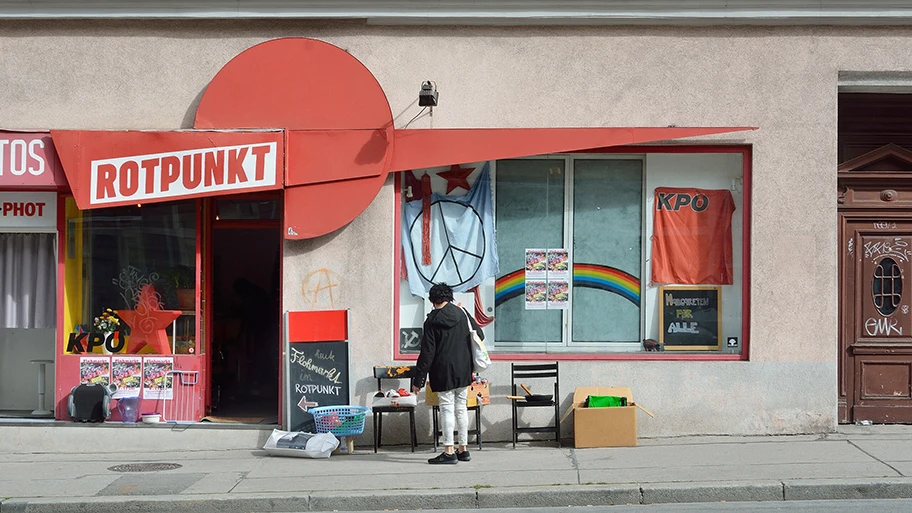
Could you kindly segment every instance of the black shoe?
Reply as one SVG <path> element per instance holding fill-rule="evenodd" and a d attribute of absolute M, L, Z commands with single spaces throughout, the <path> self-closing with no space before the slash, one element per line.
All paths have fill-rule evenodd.
<path fill-rule="evenodd" d="M 471 460 L 471 456 L 468 450 L 463 450 L 465 451 L 458 452 L 456 453 L 458 461 L 465 462 L 467 462 Z"/>
<path fill-rule="evenodd" d="M 428 464 L 458 464 L 458 459 L 456 454 L 446 454 L 445 452 L 433 458 L 428 459 Z"/>

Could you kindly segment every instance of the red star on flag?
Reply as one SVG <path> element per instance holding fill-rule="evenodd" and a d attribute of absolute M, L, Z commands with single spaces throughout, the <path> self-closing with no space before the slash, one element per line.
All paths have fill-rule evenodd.
<path fill-rule="evenodd" d="M 450 167 L 448 171 L 439 172 L 438 176 L 446 180 L 447 184 L 446 194 L 448 194 L 457 188 L 464 188 L 467 192 L 470 188 L 467 177 L 474 171 L 474 168 L 463 168 L 455 164 Z"/>
<path fill-rule="evenodd" d="M 152 285 L 145 285 L 141 290 L 135 310 L 121 310 L 117 313 L 131 329 L 127 353 L 134 354 L 147 345 L 153 348 L 157 354 L 168 354 L 172 353 L 165 330 L 171 323 L 181 315 L 182 311 L 168 311 L 160 309 L 160 302 Z"/>

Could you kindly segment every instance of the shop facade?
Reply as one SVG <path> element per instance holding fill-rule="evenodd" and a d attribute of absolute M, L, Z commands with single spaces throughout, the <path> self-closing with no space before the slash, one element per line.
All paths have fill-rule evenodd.
<path fill-rule="evenodd" d="M 369 405 L 376 386 L 371 367 L 413 361 L 425 304 L 409 285 L 449 250 L 465 250 L 485 237 L 450 245 L 423 264 L 423 197 L 465 198 L 483 175 L 488 185 L 496 235 L 486 254 L 497 254 L 497 271 L 474 284 L 462 299 L 484 322 L 496 362 L 487 372 L 493 399 L 483 416 L 487 439 L 509 439 L 510 362 L 560 361 L 562 411 L 578 385 L 626 385 L 657 416 L 640 423 L 640 436 L 825 432 L 854 419 L 839 412 L 853 404 L 842 377 L 836 185 L 837 180 L 840 90 L 848 70 L 885 71 L 910 65 L 906 30 L 839 27 L 437 27 L 313 24 L 303 21 L 184 24 L 92 22 L 77 29 L 65 23 L 51 24 L 55 39 L 31 34 L 25 25 L 8 24 L 7 45 L 40 58 L 3 57 L 23 70 L 15 97 L 8 100 L 8 129 L 50 131 L 66 173 L 66 189 L 58 192 L 59 235 L 54 398 L 57 419 L 66 419 L 65 400 L 87 355 L 69 342 L 108 308 L 135 313 L 145 303 L 158 314 L 141 347 L 133 334 L 92 348 L 91 356 L 127 367 L 137 358 L 173 365 L 171 396 L 152 407 L 174 420 L 281 418 L 280 330 L 282 311 L 348 309 L 352 404 Z M 226 64 L 261 43 L 283 37 L 311 38 L 345 50 L 376 78 L 375 89 L 326 106 L 302 102 L 296 112 L 287 96 L 269 108 L 293 112 L 284 118 L 238 124 L 230 117 L 287 86 L 252 79 L 248 99 L 238 93 L 208 104 L 213 82 Z M 693 323 L 683 302 L 666 304 L 653 273 L 656 213 L 674 206 L 693 209 L 702 191 L 725 191 L 732 254 L 720 257 L 729 275 L 686 285 L 711 290 L 717 308 L 715 340 L 676 344 L 670 335 L 686 336 Z M 379 159 L 349 151 L 369 146 L 370 137 L 337 144 L 327 134 L 341 129 L 404 130 L 418 130 L 586 127 L 597 129 L 569 137 L 500 139 L 499 149 L 465 158 L 456 150 L 476 146 L 463 141 L 400 163 L 407 141 Z M 168 186 L 184 195 L 140 198 L 146 184 L 108 175 L 110 191 L 91 189 L 91 160 L 174 157 L 191 170 L 219 158 L 212 148 L 229 148 L 250 179 L 236 188 L 187 193 L 207 178 L 178 175 Z M 523 270 L 530 249 L 567 255 L 566 296 L 538 306 L 524 294 L 539 278 Z M 607 136 L 609 127 L 716 128 L 703 134 L 670 131 L 633 141 Z M 376 88 L 385 96 L 392 126 L 351 124 L 372 117 Z M 441 95 L 430 116 L 414 103 L 423 81 L 432 80 Z M 483 255 L 453 264 L 457 277 L 482 276 Z M 296 161 L 327 170 L 325 175 L 293 176 Z M 114 167 L 145 178 L 142 159 Z M 184 141 L 201 134 L 226 141 L 195 146 Z M 892 362 L 898 395 L 907 364 Z M 643 341 L 666 339 L 662 351 L 646 351 Z M 335 183 L 332 193 L 301 192 L 328 183 Z M 252 318 L 242 316 L 247 304 L 264 307 Z M 193 287 L 192 301 L 182 304 L 180 290 Z M 858 54 L 856 48 L 879 48 L 876 56 Z M 299 133 L 322 129 L 324 140 Z M 150 190 L 161 194 L 163 174 Z M 388 162 L 382 172 L 366 168 Z M 236 343 L 253 332 L 251 343 Z"/>

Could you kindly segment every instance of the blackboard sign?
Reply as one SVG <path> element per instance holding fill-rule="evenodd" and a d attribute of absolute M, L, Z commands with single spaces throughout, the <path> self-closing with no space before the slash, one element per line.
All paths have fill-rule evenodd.
<path fill-rule="evenodd" d="M 721 318 L 721 288 L 717 286 L 694 286 L 690 287 L 659 287 L 659 342 L 664 345 L 665 350 L 718 350 L 720 346 Z"/>
<path fill-rule="evenodd" d="M 300 342 L 290 343 L 287 358 L 288 380 L 287 401 L 290 417 L 289 431 L 316 432 L 313 416 L 306 410 L 319 406 L 350 405 L 349 372 L 349 344 L 345 341 L 332 341 L 330 342 Z"/>

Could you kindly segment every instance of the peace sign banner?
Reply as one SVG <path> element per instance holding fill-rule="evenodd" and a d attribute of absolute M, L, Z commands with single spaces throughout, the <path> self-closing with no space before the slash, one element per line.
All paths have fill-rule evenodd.
<path fill-rule="evenodd" d="M 499 268 L 494 238 L 494 225 L 489 166 L 487 161 L 482 167 L 479 175 L 466 196 L 448 196 L 433 194 L 430 201 L 429 233 L 425 237 L 430 243 L 430 264 L 424 264 L 422 258 L 423 218 L 421 201 L 412 201 L 405 204 L 402 226 L 402 240 L 410 292 L 417 296 L 424 296 L 434 283 L 447 283 L 457 292 L 464 292 L 480 284 L 497 273 Z"/>

